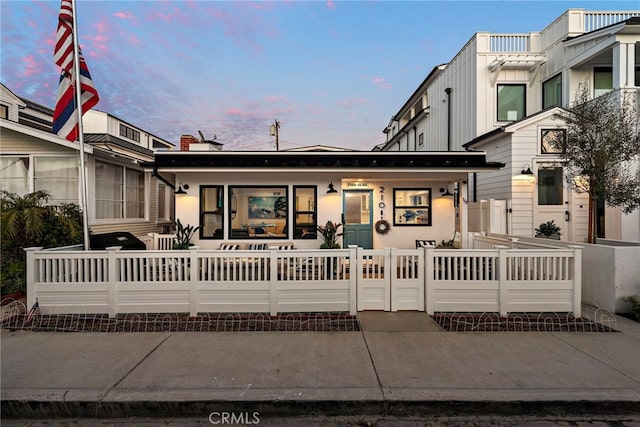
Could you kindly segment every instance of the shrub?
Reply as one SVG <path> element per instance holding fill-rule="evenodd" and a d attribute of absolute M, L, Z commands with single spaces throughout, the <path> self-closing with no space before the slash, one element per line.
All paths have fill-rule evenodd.
<path fill-rule="evenodd" d="M 631 304 L 631 314 L 635 319 L 636 321 L 640 322 L 640 296 L 628 296 L 623 298 L 623 301 Z"/>

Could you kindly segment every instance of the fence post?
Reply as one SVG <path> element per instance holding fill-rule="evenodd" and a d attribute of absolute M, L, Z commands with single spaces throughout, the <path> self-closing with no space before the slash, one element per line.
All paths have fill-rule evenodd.
<path fill-rule="evenodd" d="M 572 248 L 574 252 L 573 263 L 572 281 L 573 285 L 573 310 L 575 318 L 580 318 L 581 316 L 582 271 L 582 247 L 577 245 L 569 245 L 569 248 Z"/>
<path fill-rule="evenodd" d="M 147 233 L 147 234 L 150 238 L 150 248 L 147 248 L 147 250 L 157 250 L 157 235 L 158 233 L 153 232 L 151 233 Z"/>
<path fill-rule="evenodd" d="M 270 316 L 276 316 L 278 312 L 277 296 L 278 270 L 278 251 L 274 249 L 270 249 L 270 261 L 269 300 Z"/>
<path fill-rule="evenodd" d="M 392 303 L 393 291 L 391 287 L 391 276 L 396 274 L 393 270 L 391 261 L 392 257 L 392 250 L 395 248 L 384 248 L 384 268 L 385 270 L 383 276 L 384 279 L 385 311 L 391 311 Z"/>
<path fill-rule="evenodd" d="M 363 268 L 362 257 L 360 253 L 360 248 L 356 247 L 356 256 L 355 263 L 353 266 L 350 259 L 350 276 L 356 276 L 357 292 L 357 311 L 363 311 L 363 305 L 362 301 L 364 297 L 364 293 L 362 288 L 363 284 L 362 275 Z"/>
<path fill-rule="evenodd" d="M 115 318 L 117 315 L 118 292 L 117 285 L 117 252 L 122 248 L 119 246 L 105 248 L 107 249 L 108 274 L 107 280 L 108 296 L 108 312 L 110 318 Z"/>
<path fill-rule="evenodd" d="M 27 311 L 35 304 L 36 296 L 35 283 L 36 285 L 36 275 L 35 252 L 43 249 L 43 247 L 32 247 L 28 248 L 23 248 L 26 253 L 26 280 L 27 302 Z"/>
<path fill-rule="evenodd" d="M 508 313 L 508 295 L 507 282 L 508 284 L 507 275 L 507 247 L 502 245 L 495 245 L 496 249 L 498 249 L 499 253 L 498 283 L 499 289 L 498 303 L 499 305 L 500 316 L 506 316 Z"/>
<path fill-rule="evenodd" d="M 424 248 L 425 254 L 425 268 L 424 275 L 425 297 L 425 308 L 428 315 L 434 315 L 435 308 L 434 293 L 434 248 Z"/>
<path fill-rule="evenodd" d="M 190 317 L 196 317 L 198 312 L 198 294 L 199 274 L 200 270 L 198 260 L 199 262 L 198 253 L 200 248 L 192 247 L 189 252 L 190 268 L 189 280 L 190 294 Z"/>
<path fill-rule="evenodd" d="M 516 249 L 517 247 L 517 243 L 519 240 L 519 238 L 513 237 L 508 238 L 510 239 L 511 243 L 511 247 L 512 249 Z"/>
<path fill-rule="evenodd" d="M 352 274 L 352 272 L 355 273 L 353 267 L 356 266 L 358 257 L 357 253 L 358 245 L 348 245 L 349 253 L 349 267 L 350 271 L 349 278 L 349 311 L 350 315 L 357 315 L 357 291 L 358 277 L 356 274 Z"/>

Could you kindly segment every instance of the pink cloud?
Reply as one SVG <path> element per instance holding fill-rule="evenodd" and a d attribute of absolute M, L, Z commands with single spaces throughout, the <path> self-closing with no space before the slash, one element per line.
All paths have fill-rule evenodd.
<path fill-rule="evenodd" d="M 330 0 L 326 2 L 326 6 L 330 9 L 336 9 L 336 5 L 334 1 Z"/>
<path fill-rule="evenodd" d="M 22 74 L 24 77 L 29 76 L 36 75 L 42 72 L 41 64 L 37 61 L 34 55 L 29 55 L 23 58 L 24 70 Z"/>
<path fill-rule="evenodd" d="M 350 109 L 357 106 L 369 104 L 369 100 L 365 98 L 354 98 L 352 99 L 347 99 L 339 101 L 338 104 L 342 107 L 346 109 Z"/>
<path fill-rule="evenodd" d="M 390 89 L 394 86 L 393 85 L 382 77 L 375 76 L 377 77 L 364 77 L 365 80 L 368 80 L 375 84 L 378 88 L 385 89 L 385 90 Z"/>
<path fill-rule="evenodd" d="M 135 16 L 130 12 L 128 11 L 125 11 L 121 12 L 117 12 L 112 15 L 120 19 L 131 20 L 135 20 Z"/>

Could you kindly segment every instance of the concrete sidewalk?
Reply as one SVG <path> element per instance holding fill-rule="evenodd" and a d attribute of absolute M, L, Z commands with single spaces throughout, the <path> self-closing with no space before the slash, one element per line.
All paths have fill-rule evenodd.
<path fill-rule="evenodd" d="M 468 333 L 443 331 L 425 313 L 394 313 L 360 312 L 361 332 L 270 332 L 70 333 L 2 331 L 1 401 L 3 418 L 207 417 L 211 412 L 259 412 L 261 416 L 362 415 L 397 416 L 429 414 L 445 416 L 469 414 L 640 414 L 640 324 L 617 316 L 615 333 L 553 332 L 482 332 Z"/>

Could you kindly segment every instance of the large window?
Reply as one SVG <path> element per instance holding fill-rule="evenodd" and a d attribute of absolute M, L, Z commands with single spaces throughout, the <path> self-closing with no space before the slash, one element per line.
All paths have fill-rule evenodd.
<path fill-rule="evenodd" d="M 538 168 L 538 205 L 563 205 L 563 168 L 556 166 L 542 166 Z"/>
<path fill-rule="evenodd" d="M 525 109 L 526 103 L 526 85 L 522 84 L 512 84 L 508 85 L 504 84 L 498 84 L 497 89 L 497 121 L 514 121 L 522 119 L 526 113 Z"/>
<path fill-rule="evenodd" d="M 51 196 L 50 204 L 73 203 L 78 203 L 78 160 L 77 156 L 69 157 L 62 156 L 58 157 L 53 156 L 43 157 L 23 155 L 24 156 L 0 156 L 0 189 L 21 195 L 40 190 L 46 190 Z"/>
<path fill-rule="evenodd" d="M 612 90 L 613 88 L 613 71 L 612 67 L 594 67 L 594 97 L 600 96 Z"/>
<path fill-rule="evenodd" d="M 113 164 L 96 161 L 95 170 L 96 189 L 95 193 L 96 201 L 96 219 L 142 219 L 145 215 L 145 193 L 144 172 Z"/>
<path fill-rule="evenodd" d="M 562 74 L 558 74 L 544 82 L 542 89 L 543 90 L 542 95 L 543 109 L 555 106 L 562 106 Z"/>
<path fill-rule="evenodd" d="M 244 186 L 229 187 L 229 205 L 230 209 L 229 235 L 230 239 L 238 239 L 287 238 L 288 198 L 286 186 L 249 187 Z"/>
<path fill-rule="evenodd" d="M 317 190 L 315 186 L 293 186 L 295 204 L 294 213 L 294 239 L 317 239 L 317 214 L 316 210 L 317 204 Z"/>
<path fill-rule="evenodd" d="M 394 191 L 394 204 L 393 208 L 394 216 L 394 225 L 399 226 L 431 226 L 431 189 L 427 188 L 396 188 Z"/>
<path fill-rule="evenodd" d="M 200 239 L 223 239 L 223 226 L 224 220 L 223 209 L 224 205 L 223 186 L 200 186 Z"/>

